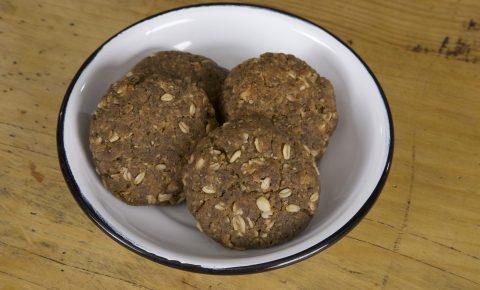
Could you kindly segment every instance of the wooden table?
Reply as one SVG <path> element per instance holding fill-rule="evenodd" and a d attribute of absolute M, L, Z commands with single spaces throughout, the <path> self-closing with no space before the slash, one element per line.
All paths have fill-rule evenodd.
<path fill-rule="evenodd" d="M 324 252 L 298 264 L 266 273 L 242 276 L 213 276 L 190 273 L 166 267 L 140 257 L 117 244 L 96 228 L 77 205 L 65 185 L 57 160 L 55 135 L 57 115 L 67 85 L 85 58 L 100 44 L 116 32 L 133 22 L 163 10 L 194 3 L 194 1 L 66 1 L 0 0 L 0 289 L 152 289 L 195 288 L 244 289 L 248 287 L 268 289 L 320 289 L 377 288 L 394 289 L 439 288 L 480 289 L 480 2 L 475 0 L 369 1 L 253 1 L 288 11 L 309 19 L 332 31 L 356 50 L 370 66 L 383 86 L 391 106 L 396 132 L 394 163 L 388 181 L 378 201 L 366 218 L 346 237 Z"/>

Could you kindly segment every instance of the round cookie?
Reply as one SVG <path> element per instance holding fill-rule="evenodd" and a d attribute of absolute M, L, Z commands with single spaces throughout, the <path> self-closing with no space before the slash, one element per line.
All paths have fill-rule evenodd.
<path fill-rule="evenodd" d="M 319 76 L 308 64 L 292 55 L 280 53 L 266 53 L 257 58 L 252 58 L 242 63 L 233 69 L 225 80 L 223 88 L 223 94 L 220 101 L 222 113 L 227 121 L 235 119 L 250 113 L 259 113 L 273 120 L 274 124 L 283 132 L 287 132 L 292 136 L 300 139 L 315 157 L 319 158 L 324 153 L 329 139 L 336 127 L 338 119 L 332 85 L 327 79 Z"/>
<path fill-rule="evenodd" d="M 216 126 L 213 109 L 204 91 L 185 81 L 158 74 L 147 77 L 129 74 L 123 79 L 113 84 L 99 103 L 91 121 L 90 132 L 90 147 L 96 169 L 106 187 L 114 194 L 129 204 L 135 205 L 154 204 L 174 204 L 183 200 L 181 177 L 181 170 L 197 141 L 205 135 L 207 131 Z"/>
<path fill-rule="evenodd" d="M 198 87 L 204 90 L 207 94 L 212 104 L 216 105 L 219 96 L 221 92 L 221 87 L 224 80 L 228 73 L 228 70 L 219 66 L 212 60 L 203 56 L 192 54 L 187 52 L 177 51 L 161 51 L 144 59 L 140 62 L 132 69 L 132 73 L 137 74 L 167 73 L 178 78 L 196 83 Z"/>
<path fill-rule="evenodd" d="M 319 192 L 318 172 L 312 156 L 305 149 L 300 142 L 281 133 L 266 118 L 255 116 L 249 118 L 225 123 L 199 142 L 190 158 L 183 177 L 184 190 L 188 208 L 197 221 L 198 228 L 212 238 L 226 247 L 238 249 L 263 248 L 282 243 L 291 239 L 303 230 L 309 222 L 317 207 Z"/>

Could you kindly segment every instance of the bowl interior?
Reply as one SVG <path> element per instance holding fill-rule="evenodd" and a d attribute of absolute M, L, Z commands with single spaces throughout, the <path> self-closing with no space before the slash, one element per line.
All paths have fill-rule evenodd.
<path fill-rule="evenodd" d="M 66 159 L 83 198 L 95 211 L 98 216 L 118 234 L 131 243 L 147 252 L 171 260 L 215 269 L 245 266 L 268 262 L 293 255 L 319 243 L 336 232 L 356 214 L 369 198 L 378 182 L 386 165 L 390 142 L 389 120 L 381 94 L 370 74 L 357 58 L 347 48 L 326 32 L 311 24 L 290 16 L 262 8 L 243 6 L 220 5 L 188 8 L 166 13 L 142 22 L 117 35 L 104 46 L 85 68 L 77 80 L 70 95 L 65 111 L 63 138 Z M 129 71 L 134 64 L 155 51 L 168 50 L 183 50 L 209 57 L 221 65 L 230 69 L 244 60 L 268 51 L 291 53 L 306 61 L 323 76 L 332 81 L 334 85 L 340 119 L 338 126 L 325 155 L 319 164 L 321 175 L 321 196 L 318 210 L 309 226 L 300 236 L 289 242 L 272 248 L 260 250 L 236 251 L 223 248 L 197 230 L 193 219 L 184 205 L 169 207 L 148 206 L 144 207 L 134 207 L 124 204 L 105 189 L 96 174 L 90 158 L 88 143 L 89 119 L 100 98 L 111 84 Z"/>

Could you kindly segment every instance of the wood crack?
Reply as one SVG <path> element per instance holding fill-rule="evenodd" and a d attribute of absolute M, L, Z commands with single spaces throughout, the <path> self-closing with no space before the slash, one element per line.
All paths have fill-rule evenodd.
<path fill-rule="evenodd" d="M 0 145 L 2 145 L 13 148 L 21 150 L 29 151 L 29 152 L 41 155 L 47 157 L 57 159 L 57 156 L 55 156 L 45 153 L 37 151 L 27 148 L 19 147 L 14 145 L 1 142 L 0 141 Z"/>
<path fill-rule="evenodd" d="M 0 274 L 1 273 L 9 277 L 23 281 L 29 284 L 31 284 L 39 287 L 45 289 L 59 289 L 57 288 L 53 288 L 47 287 L 37 283 L 23 278 L 7 272 L 0 270 Z"/>
<path fill-rule="evenodd" d="M 55 136 L 57 135 L 49 133 L 40 131 L 26 127 L 25 127 L 18 125 L 13 124 L 6 122 L 0 121 L 0 124 L 16 128 L 21 130 L 25 130 L 40 134 L 49 136 L 53 137 L 57 137 Z"/>
<path fill-rule="evenodd" d="M 346 236 L 346 238 L 352 239 L 360 242 L 369 244 L 370 245 L 387 251 L 401 256 L 411 260 L 422 264 L 436 269 L 448 274 L 452 275 L 465 280 L 474 284 L 480 286 L 480 283 L 477 282 L 462 276 L 449 271 L 421 260 L 407 255 L 399 252 L 396 252 L 392 250 L 376 244 L 356 238 L 350 236 Z M 387 284 L 385 283 L 384 287 Z M 387 281 L 388 283 L 388 278 Z"/>
<path fill-rule="evenodd" d="M 106 277 L 124 282 L 137 287 L 144 288 L 142 289 L 155 290 L 152 288 L 150 288 L 140 284 L 122 278 L 116 277 L 106 274 L 80 267 L 73 265 L 68 264 L 57 260 L 31 251 L 23 248 L 11 245 L 0 240 L 0 244 L 9 247 L 23 251 L 35 256 L 42 258 L 61 265 L 72 268 L 92 274 L 101 276 Z"/>
<path fill-rule="evenodd" d="M 480 257 L 467 253 L 463 251 L 452 246 L 447 245 L 418 234 L 409 232 L 404 232 L 404 234 L 405 234 L 417 237 L 435 244 L 439 246 L 447 248 L 456 252 L 462 255 L 464 255 L 480 261 Z M 389 224 L 376 220 L 368 218 L 363 218 L 366 220 L 380 224 L 381 224 L 390 228 L 399 230 L 399 228 Z"/>

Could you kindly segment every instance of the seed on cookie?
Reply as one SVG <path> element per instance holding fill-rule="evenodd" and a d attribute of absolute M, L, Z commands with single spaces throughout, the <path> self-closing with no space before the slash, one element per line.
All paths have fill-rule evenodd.
<path fill-rule="evenodd" d="M 235 162 L 238 158 L 240 158 L 242 152 L 240 151 L 242 150 L 238 150 L 234 152 L 230 158 L 229 162 L 231 163 Z"/>
<path fill-rule="evenodd" d="M 160 202 L 165 202 L 171 200 L 172 196 L 172 194 L 158 194 L 157 200 Z"/>
<path fill-rule="evenodd" d="M 286 160 L 290 159 L 291 155 L 291 146 L 288 144 L 284 144 L 283 146 L 282 153 L 285 160 Z"/>
<path fill-rule="evenodd" d="M 156 170 L 161 171 L 166 169 L 166 165 L 164 164 L 157 164 L 155 167 Z"/>
<path fill-rule="evenodd" d="M 262 152 L 261 146 L 260 142 L 258 138 L 255 138 L 254 143 L 255 148 L 259 153 Z"/>
<path fill-rule="evenodd" d="M 290 204 L 286 206 L 286 211 L 291 213 L 295 213 L 300 211 L 300 207 L 298 205 L 292 204 Z"/>
<path fill-rule="evenodd" d="M 269 189 L 271 181 L 271 178 L 269 177 L 264 178 L 261 182 L 261 188 L 263 191 L 267 191 Z"/>
<path fill-rule="evenodd" d="M 145 172 L 142 172 L 140 173 L 136 176 L 134 180 L 134 184 L 137 185 L 141 183 L 144 179 L 146 174 Z"/>
<path fill-rule="evenodd" d="M 231 223 L 232 221 L 232 225 L 235 231 L 238 231 L 243 234 L 246 232 L 246 225 L 244 220 L 240 215 L 236 215 L 232 218 Z"/>
<path fill-rule="evenodd" d="M 173 100 L 174 98 L 174 96 L 172 94 L 166 93 L 161 96 L 161 100 L 165 102 L 169 102 Z"/>
<path fill-rule="evenodd" d="M 265 212 L 269 212 L 271 209 L 269 201 L 263 195 L 256 200 L 256 204 L 260 211 Z"/>
<path fill-rule="evenodd" d="M 195 115 L 196 108 L 194 104 L 192 104 L 194 103 L 190 104 L 189 110 L 189 114 L 192 116 Z"/>
<path fill-rule="evenodd" d="M 186 134 L 189 133 L 190 129 L 188 125 L 184 122 L 182 121 L 181 120 L 178 124 L 179 127 L 182 132 Z"/>
<path fill-rule="evenodd" d="M 292 190 L 289 188 L 285 188 L 283 189 L 279 192 L 280 199 L 281 198 L 286 198 L 288 197 L 292 194 Z"/>
<path fill-rule="evenodd" d="M 221 211 L 225 210 L 225 204 L 224 202 L 220 202 L 216 204 L 215 204 L 214 208 L 218 210 L 222 210 Z"/>
<path fill-rule="evenodd" d="M 213 163 L 208 167 L 214 171 L 218 170 L 219 168 L 220 170 L 221 165 L 218 163 Z"/>
<path fill-rule="evenodd" d="M 208 186 L 203 186 L 202 189 L 203 192 L 210 194 L 212 194 L 216 192 L 214 187 L 210 185 L 206 185 Z"/>
<path fill-rule="evenodd" d="M 119 136 L 116 132 L 113 132 L 109 139 L 109 142 L 113 142 L 118 141 L 120 137 Z"/>

